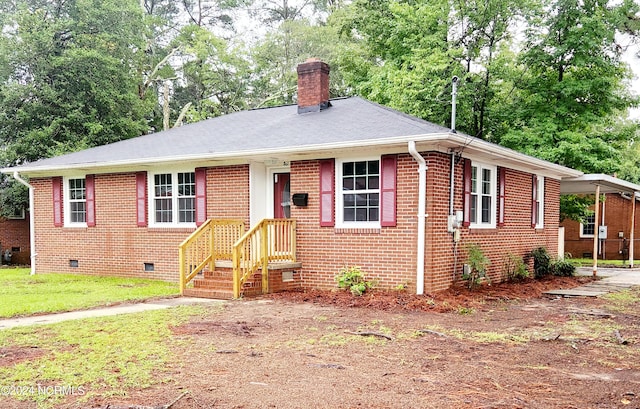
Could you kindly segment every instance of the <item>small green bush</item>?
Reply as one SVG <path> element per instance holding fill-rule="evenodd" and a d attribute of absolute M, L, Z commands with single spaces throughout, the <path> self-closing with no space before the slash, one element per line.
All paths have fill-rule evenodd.
<path fill-rule="evenodd" d="M 552 269 L 553 275 L 558 276 L 562 276 L 567 277 L 574 276 L 576 272 L 576 268 L 574 264 L 569 261 L 565 259 L 563 260 L 554 260 L 552 264 Z"/>
<path fill-rule="evenodd" d="M 339 288 L 350 290 L 354 296 L 359 296 L 363 294 L 374 286 L 373 282 L 367 281 L 366 282 L 364 272 L 361 271 L 360 267 L 354 266 L 346 267 L 341 268 L 339 273 L 335 278 Z"/>
<path fill-rule="evenodd" d="M 478 245 L 474 244 L 469 244 L 467 247 L 467 262 L 469 266 L 469 270 L 468 273 L 463 273 L 462 278 L 468 282 L 468 287 L 473 290 L 479 286 L 481 281 L 483 278 L 489 280 L 489 278 L 486 274 L 486 270 L 490 263 L 489 259 Z"/>
<path fill-rule="evenodd" d="M 528 256 L 532 257 L 534 261 L 534 277 L 538 279 L 546 276 L 552 273 L 552 261 L 551 257 L 548 253 L 547 249 L 543 247 L 539 247 L 529 252 Z"/>
<path fill-rule="evenodd" d="M 524 280 L 525 278 L 529 277 L 529 272 L 523 260 L 519 257 L 511 253 L 505 255 L 504 264 L 503 276 L 505 281 L 512 282 Z"/>

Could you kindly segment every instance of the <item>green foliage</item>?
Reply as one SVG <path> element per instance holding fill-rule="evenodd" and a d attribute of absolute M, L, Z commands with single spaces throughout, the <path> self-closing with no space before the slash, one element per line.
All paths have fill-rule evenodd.
<path fill-rule="evenodd" d="M 462 278 L 468 282 L 468 286 L 470 289 L 474 289 L 478 287 L 483 279 L 489 280 L 486 271 L 490 263 L 488 258 L 477 244 L 469 244 L 467 247 L 467 263 L 469 266 L 469 273 L 463 273 Z"/>
<path fill-rule="evenodd" d="M 530 252 L 528 256 L 533 258 L 534 264 L 534 277 L 538 279 L 550 275 L 552 272 L 552 260 L 550 255 L 545 247 L 538 247 Z"/>
<path fill-rule="evenodd" d="M 335 278 L 339 288 L 349 290 L 355 296 L 360 296 L 370 289 L 374 286 L 373 282 L 367 281 L 365 279 L 365 274 L 358 266 L 342 267 L 339 273 Z"/>
<path fill-rule="evenodd" d="M 585 196 L 569 195 L 560 195 L 560 222 L 567 219 L 580 222 L 584 221 L 586 216 L 593 214 L 593 211 L 588 209 L 595 203 L 595 197 L 592 195 Z"/>
<path fill-rule="evenodd" d="M 509 282 L 521 281 L 529 277 L 529 273 L 523 259 L 509 252 L 504 258 L 503 275 L 504 279 Z"/>
<path fill-rule="evenodd" d="M 567 259 L 555 259 L 550 256 L 546 248 L 542 247 L 538 247 L 530 252 L 527 257 L 533 257 L 534 265 L 534 274 L 535 278 L 542 278 L 549 275 L 564 276 L 571 276 L 575 275 L 576 269 L 574 263 Z"/>
<path fill-rule="evenodd" d="M 565 277 L 574 276 L 576 272 L 576 268 L 574 264 L 570 261 L 566 259 L 559 259 L 557 260 L 553 260 L 551 268 L 553 275 L 557 276 L 561 276 Z"/>

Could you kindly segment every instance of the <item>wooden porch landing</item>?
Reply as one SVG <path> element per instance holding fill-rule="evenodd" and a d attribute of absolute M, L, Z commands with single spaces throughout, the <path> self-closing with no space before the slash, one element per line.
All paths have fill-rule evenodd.
<path fill-rule="evenodd" d="M 231 261 L 222 260 L 215 262 L 215 271 L 205 271 L 199 275 L 192 281 L 194 287 L 187 287 L 184 292 L 184 296 L 193 297 L 228 300 L 233 299 L 233 274 Z M 280 261 L 268 263 L 269 281 L 269 292 L 275 292 L 293 289 L 299 286 L 300 282 L 299 271 L 302 265 L 300 262 Z M 262 272 L 260 268 L 253 277 L 253 278 L 243 284 L 241 291 L 242 297 L 248 297 L 262 295 Z M 284 280 L 282 272 L 294 271 L 292 280 Z"/>

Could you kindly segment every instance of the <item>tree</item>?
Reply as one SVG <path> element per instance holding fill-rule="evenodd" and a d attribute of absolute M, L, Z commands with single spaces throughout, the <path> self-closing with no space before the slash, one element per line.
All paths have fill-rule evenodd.
<path fill-rule="evenodd" d="M 527 35 L 528 41 L 520 59 L 520 80 L 515 83 L 512 101 L 503 111 L 512 113 L 508 119 L 510 126 L 503 135 L 498 135 L 497 139 L 501 144 L 547 160 L 587 172 L 612 173 L 618 169 L 620 151 L 628 142 L 629 132 L 619 132 L 621 128 L 616 125 L 623 121 L 625 111 L 638 101 L 626 91 L 626 81 L 630 75 L 628 68 L 620 59 L 621 53 L 615 39 L 620 17 L 630 5 L 626 2 L 619 6 L 610 6 L 605 0 L 555 0 L 548 7 L 541 21 L 531 21 Z"/>
<path fill-rule="evenodd" d="M 10 19 L 5 20 L 2 42 L 10 52 L 6 56 L 4 81 L 0 96 L 0 141 L 5 145 L 3 163 L 7 166 L 140 135 L 148 129 L 145 118 L 149 106 L 138 95 L 139 78 L 135 69 L 137 52 L 144 49 L 144 26 L 140 7 L 135 0 L 122 1 L 110 0 L 78 0 L 44 3 L 37 8 L 26 2 L 20 5 Z"/>

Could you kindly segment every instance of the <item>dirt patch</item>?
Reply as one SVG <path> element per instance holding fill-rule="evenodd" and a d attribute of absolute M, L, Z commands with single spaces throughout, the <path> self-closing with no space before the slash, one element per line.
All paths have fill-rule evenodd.
<path fill-rule="evenodd" d="M 199 408 L 552 408 L 640 408 L 640 305 L 623 310 L 612 309 L 606 300 L 595 298 L 548 298 L 539 296 L 544 289 L 577 286 L 583 279 L 555 279 L 546 281 L 484 287 L 478 293 L 459 288 L 426 296 L 415 296 L 402 292 L 376 292 L 356 299 L 344 292 L 311 291 L 280 294 L 253 300 L 228 302 L 222 310 L 214 308 L 184 324 L 172 328 L 173 336 L 168 341 L 176 358 L 158 371 L 157 378 L 162 381 L 151 387 L 112 392 L 109 398 L 92 398 L 87 402 L 66 401 L 61 408 L 94 408 L 119 407 L 188 409 Z M 621 345 L 613 334 L 616 328 L 629 343 Z"/>
<path fill-rule="evenodd" d="M 46 354 L 44 350 L 40 349 L 36 346 L 28 346 L 24 347 L 12 346 L 0 348 L 0 367 L 9 367 L 17 364 L 21 362 L 36 359 Z"/>

